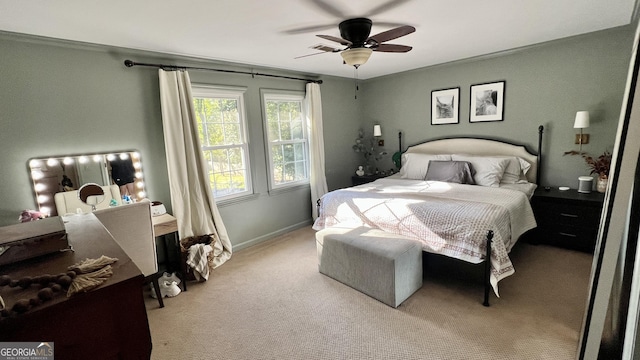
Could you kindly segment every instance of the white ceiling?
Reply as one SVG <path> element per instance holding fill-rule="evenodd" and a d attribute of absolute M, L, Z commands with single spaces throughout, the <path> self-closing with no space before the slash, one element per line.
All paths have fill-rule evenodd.
<path fill-rule="evenodd" d="M 198 0 L 182 1 L 150 0 L 120 0 L 98 1 L 76 0 L 0 0 L 0 30 L 99 44 L 153 51 L 299 71 L 307 73 L 354 77 L 354 68 L 342 64 L 342 59 L 338 53 L 328 53 L 295 59 L 299 56 L 318 52 L 308 47 L 318 44 L 341 47 L 336 43 L 318 38 L 315 33 L 339 37 L 338 23 L 347 18 L 368 17 L 374 21 L 371 35 L 393 28 L 383 23 L 413 25 L 417 32 L 388 42 L 413 46 L 409 53 L 373 53 L 369 61 L 358 69 L 358 77 L 365 79 L 417 68 L 511 49 L 561 38 L 629 24 L 631 20 L 635 0 L 407 0 Z M 310 27 L 316 28 L 306 32 L 294 31 Z"/>

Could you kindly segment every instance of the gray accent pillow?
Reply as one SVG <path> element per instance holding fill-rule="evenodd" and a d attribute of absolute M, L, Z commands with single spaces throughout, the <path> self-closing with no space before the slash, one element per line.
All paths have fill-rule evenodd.
<path fill-rule="evenodd" d="M 431 160 L 424 180 L 440 181 L 463 184 L 469 184 L 474 185 L 476 184 L 473 177 L 475 172 L 471 163 L 467 161 L 445 161 Z"/>

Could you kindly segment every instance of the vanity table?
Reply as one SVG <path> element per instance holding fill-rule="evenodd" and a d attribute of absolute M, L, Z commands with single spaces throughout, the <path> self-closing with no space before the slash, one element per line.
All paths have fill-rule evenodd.
<path fill-rule="evenodd" d="M 0 341 L 41 342 L 54 342 L 55 358 L 64 359 L 150 359 L 152 344 L 147 315 L 141 288 L 145 279 L 140 271 L 113 238 L 93 213 L 64 217 L 64 224 L 70 244 L 74 250 L 56 253 L 1 267 L 0 272 L 16 280 L 24 277 L 65 272 L 67 267 L 89 258 L 95 259 L 103 255 L 119 259 L 112 265 L 113 274 L 108 280 L 96 289 L 67 298 L 65 294 L 56 294 L 53 299 L 31 309 L 25 313 L 0 320 Z M 1 293 L 9 308 L 19 299 L 34 297 L 39 289 L 37 285 L 26 289 L 5 287 L 0 288 Z"/>

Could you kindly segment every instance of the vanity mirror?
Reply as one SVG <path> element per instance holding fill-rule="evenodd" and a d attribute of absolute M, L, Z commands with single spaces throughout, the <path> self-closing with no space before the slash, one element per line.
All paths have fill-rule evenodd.
<path fill-rule="evenodd" d="M 102 186 L 115 184 L 119 186 L 121 195 L 129 195 L 135 200 L 140 200 L 146 197 L 145 187 L 140 154 L 136 151 L 123 151 L 119 152 L 33 158 L 28 163 L 37 203 L 41 212 L 50 216 L 58 215 L 56 209 L 54 201 L 54 193 L 79 190 L 82 185 L 92 183 Z"/>
<path fill-rule="evenodd" d="M 92 211 L 96 211 L 96 206 L 104 201 L 105 197 L 104 191 L 100 185 L 93 183 L 88 183 L 83 185 L 82 185 L 78 191 L 78 196 L 81 201 L 88 205 L 92 206 Z"/>

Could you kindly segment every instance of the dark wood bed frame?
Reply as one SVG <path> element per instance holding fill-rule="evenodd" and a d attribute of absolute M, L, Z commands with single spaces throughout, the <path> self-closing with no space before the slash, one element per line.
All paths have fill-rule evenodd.
<path fill-rule="evenodd" d="M 494 235 L 494 231 L 488 230 L 486 237 L 486 249 L 483 279 L 484 287 L 484 291 L 483 306 L 490 306 L 489 300 L 489 296 L 491 289 L 490 277 L 491 273 L 491 266 L 490 262 L 491 254 L 492 242 Z M 535 154 L 529 151 L 525 145 L 524 149 L 532 155 L 536 155 L 537 160 L 536 163 L 536 176 L 535 181 L 538 186 L 540 184 L 541 174 L 542 150 L 542 141 L 544 128 L 541 124 L 538 128 L 538 148 Z M 474 139 L 489 140 L 516 146 L 520 146 L 521 145 L 501 140 L 488 138 L 468 137 L 461 136 L 463 137 L 448 137 L 435 139 L 420 143 L 423 144 L 439 140 L 458 139 Z M 398 133 L 399 152 L 402 153 L 402 132 Z"/>
<path fill-rule="evenodd" d="M 485 256 L 483 280 L 484 284 L 484 291 L 483 306 L 490 306 L 489 300 L 489 296 L 491 289 L 490 277 L 491 273 L 491 265 L 490 261 L 491 255 L 492 242 L 494 235 L 494 231 L 488 230 L 486 237 L 486 252 Z M 544 128 L 541 124 L 538 128 L 538 146 L 537 153 L 530 152 L 527 147 L 523 146 L 525 150 L 530 154 L 537 157 L 535 183 L 540 186 L 542 155 L 542 141 Z M 415 146 L 441 140 L 458 139 L 471 139 L 488 140 L 500 143 L 516 146 L 522 146 L 522 145 L 511 143 L 506 141 L 488 138 L 482 138 L 467 136 L 458 136 L 454 137 L 447 137 L 430 140 L 414 145 Z M 399 153 L 403 154 L 402 141 L 402 132 L 398 132 Z M 317 200 L 318 214 L 320 210 L 320 199 Z"/>

